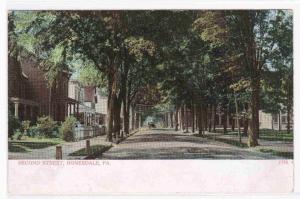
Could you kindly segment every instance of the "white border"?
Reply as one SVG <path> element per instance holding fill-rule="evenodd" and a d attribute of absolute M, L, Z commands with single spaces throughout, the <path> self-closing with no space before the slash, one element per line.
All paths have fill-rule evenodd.
<path fill-rule="evenodd" d="M 298 113 L 300 110 L 300 93 L 295 92 L 299 89 L 299 84 L 296 78 L 300 75 L 299 60 L 298 56 L 300 52 L 299 47 L 299 37 L 300 33 L 299 29 L 300 15 L 300 3 L 295 1 L 281 0 L 282 1 L 262 0 L 247 0 L 233 0 L 229 1 L 223 0 L 216 1 L 210 0 L 150 0 L 146 1 L 138 0 L 84 0 L 64 0 L 9 0 L 9 2 L 1 0 L 0 2 L 1 6 L 0 15 L 1 13 L 0 32 L 0 65 L 1 63 L 0 72 L 1 76 L 0 81 L 1 88 L 0 93 L 1 106 L 0 122 L 1 130 L 0 137 L 2 150 L 0 150 L 1 158 L 7 159 L 7 137 L 6 139 L 7 125 L 7 67 L 3 67 L 7 65 L 7 15 L 7 10 L 13 9 L 24 10 L 30 9 L 41 10 L 57 9 L 64 10 L 97 9 L 101 10 L 110 9 L 190 9 L 294 9 L 294 76 L 295 74 L 294 83 L 294 111 L 295 115 L 294 120 L 295 136 L 294 143 L 298 143 L 300 139 L 297 131 L 299 130 L 300 118 Z M 295 177 L 300 174 L 300 167 L 299 154 L 300 148 L 299 144 L 295 144 Z M 1 172 L 5 171 L 1 176 L 1 194 L 6 193 L 6 179 L 3 180 L 3 176 L 6 176 L 6 162 L 1 160 Z M 295 192 L 300 192 L 300 183 L 299 178 L 295 178 Z"/>
<path fill-rule="evenodd" d="M 292 0 L 184 0 L 184 2 L 181 0 L 151 0 L 147 1 L 139 0 L 84 0 L 86 1 L 78 0 L 8 0 L 8 9 L 21 10 L 31 9 L 44 10 L 82 10 L 80 9 L 89 10 L 133 10 L 140 9 L 144 10 L 155 9 L 221 9 L 286 9 L 293 9 L 300 4 Z"/>
<path fill-rule="evenodd" d="M 0 170 L 1 174 L 0 183 L 0 198 L 6 198 L 7 184 L 7 149 L 8 151 L 7 144 L 7 99 L 7 66 L 7 52 L 7 29 L 6 10 L 5 12 L 6 6 L 6 1 L 4 2 L 0 2 L 0 46 L 0 75 L 1 73 L 0 82 L 0 111 L 1 109 L 0 118 L 0 125 L 1 129 L 0 138 L 0 146 L 2 147 L 0 151 Z"/>

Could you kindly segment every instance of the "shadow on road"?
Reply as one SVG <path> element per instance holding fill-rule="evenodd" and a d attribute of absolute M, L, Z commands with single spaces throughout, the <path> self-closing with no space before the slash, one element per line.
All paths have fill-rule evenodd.
<path fill-rule="evenodd" d="M 149 159 L 199 159 L 239 159 L 273 159 L 277 157 L 269 157 L 264 154 L 248 150 L 241 149 L 230 145 L 200 137 L 193 136 L 192 134 L 185 134 L 168 129 L 151 129 L 134 135 L 115 147 L 103 154 L 99 159 L 124 159 L 128 160 Z"/>

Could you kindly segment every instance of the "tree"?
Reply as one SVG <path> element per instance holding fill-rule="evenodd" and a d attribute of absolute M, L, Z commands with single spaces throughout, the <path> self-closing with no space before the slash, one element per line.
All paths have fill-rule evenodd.
<path fill-rule="evenodd" d="M 248 146 L 253 147 L 258 145 L 259 127 L 259 108 L 272 113 L 283 111 L 288 112 L 288 129 L 290 129 L 290 116 L 292 111 L 293 95 L 293 84 L 290 80 L 293 75 L 292 46 L 292 18 L 289 11 L 259 10 L 236 10 L 232 11 L 15 11 L 10 14 L 9 33 L 11 52 L 19 52 L 18 56 L 34 57 L 42 69 L 46 71 L 50 85 L 55 83 L 57 74 L 63 70 L 80 70 L 79 77 L 83 83 L 106 88 L 108 97 L 108 128 L 107 139 L 111 141 L 120 135 L 121 125 L 121 108 L 123 103 L 124 133 L 129 134 L 129 128 L 130 106 L 134 111 L 134 106 L 138 103 L 149 103 L 158 92 L 161 99 L 156 102 L 168 105 L 170 114 L 164 117 L 172 118 L 175 111 L 175 130 L 179 126 L 186 131 L 191 122 L 193 132 L 198 129 L 200 136 L 205 131 L 215 130 L 215 124 L 214 120 L 217 107 L 224 113 L 223 124 L 224 133 L 227 133 L 227 117 L 231 117 L 233 130 L 235 128 L 233 118 L 239 119 L 244 117 L 244 133 L 248 135 Z M 248 120 L 251 125 L 248 133 Z M 188 122 L 190 114 L 193 121 Z M 275 82 L 275 78 L 281 80 Z"/>
<path fill-rule="evenodd" d="M 108 99 L 108 129 L 107 140 L 112 141 L 113 132 L 119 130 L 119 116 L 121 99 L 119 95 L 121 93 L 120 81 L 121 71 L 120 66 L 122 66 L 124 57 L 129 56 L 135 56 L 141 59 L 144 53 L 152 54 L 153 49 L 151 43 L 142 38 L 135 38 L 132 31 L 127 28 L 136 26 L 130 23 L 130 17 L 135 17 L 136 12 L 96 11 L 16 11 L 15 23 L 17 28 L 15 32 L 18 32 L 19 41 L 19 45 L 27 49 L 27 52 L 33 55 L 40 65 L 41 68 L 46 71 L 50 84 L 55 81 L 57 74 L 61 71 L 66 69 L 69 70 L 76 61 L 81 60 L 84 64 L 81 66 L 86 66 L 93 67 L 101 73 L 102 73 L 107 81 Z"/>

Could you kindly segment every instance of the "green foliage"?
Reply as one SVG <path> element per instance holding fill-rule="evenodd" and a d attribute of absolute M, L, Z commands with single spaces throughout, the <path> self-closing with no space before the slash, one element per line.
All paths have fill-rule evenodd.
<path fill-rule="evenodd" d="M 20 140 L 9 141 L 8 144 L 9 153 L 10 152 L 29 152 L 33 150 L 31 149 L 40 149 L 45 148 L 59 144 L 61 144 L 63 141 L 61 139 L 55 138 L 38 138 L 28 137 L 24 137 L 24 139 Z"/>
<path fill-rule="evenodd" d="M 39 117 L 37 120 L 36 130 L 38 131 L 40 136 L 49 137 L 57 137 L 58 127 L 57 122 L 53 120 L 50 116 L 46 116 L 42 117 Z"/>
<path fill-rule="evenodd" d="M 47 72 L 47 78 L 51 84 L 56 81 L 57 74 L 63 70 L 74 71 L 83 85 L 96 85 L 107 90 L 107 96 L 116 98 L 116 103 L 108 107 L 113 107 L 121 102 L 126 106 L 141 102 L 145 103 L 149 102 L 169 104 L 172 109 L 182 106 L 190 108 L 194 105 L 198 107 L 209 105 L 221 106 L 221 110 L 228 110 L 229 114 L 237 112 L 258 111 L 253 109 L 253 104 L 259 104 L 263 110 L 274 113 L 286 109 L 291 111 L 293 103 L 293 69 L 293 33 L 292 12 L 285 10 L 229 10 L 225 11 L 14 11 L 9 14 L 9 39 L 17 43 L 21 57 L 27 58 L 29 53 L 38 61 L 39 67 Z M 256 99 L 257 103 L 250 103 L 251 96 L 258 96 L 261 95 L 260 99 Z M 158 88 L 159 92 L 152 92 L 149 88 Z M 157 96 L 158 100 L 150 100 Z M 259 125 L 257 121 L 252 127 Z M 237 101 L 237 111 L 234 102 Z"/>
<path fill-rule="evenodd" d="M 13 152 L 22 153 L 29 152 L 28 148 L 24 147 L 25 146 L 20 145 L 17 143 L 9 141 L 8 144 L 8 150 L 9 152 Z"/>
<path fill-rule="evenodd" d="M 293 140 L 293 133 L 288 133 L 285 131 L 266 130 L 261 130 L 260 133 L 260 139 L 274 141 L 281 141 L 292 142 Z"/>
<path fill-rule="evenodd" d="M 18 128 L 14 133 L 13 138 L 12 136 L 13 140 L 21 140 L 24 134 L 23 135 L 23 131 L 22 133 Z"/>
<path fill-rule="evenodd" d="M 39 134 L 39 130 L 38 132 L 39 128 L 35 125 L 34 125 L 30 127 L 27 133 L 28 136 L 30 137 L 34 137 L 38 135 Z"/>
<path fill-rule="evenodd" d="M 22 132 L 26 135 L 27 135 L 31 127 L 30 128 L 31 121 L 27 120 L 24 121 L 23 120 L 21 124 L 22 128 Z"/>
<path fill-rule="evenodd" d="M 263 148 L 259 150 L 260 152 L 267 153 L 277 156 L 279 156 L 283 158 L 289 159 L 293 159 L 294 155 L 294 153 L 292 152 L 287 152 L 279 151 L 271 149 L 265 149 Z"/>
<path fill-rule="evenodd" d="M 144 55 L 146 53 L 151 56 L 153 56 L 155 51 L 155 45 L 153 42 L 145 40 L 144 38 L 140 38 L 130 37 L 124 40 L 125 44 L 128 49 L 129 53 L 129 55 L 133 55 L 139 63 L 140 62 L 141 62 Z"/>
<path fill-rule="evenodd" d="M 62 122 L 61 129 L 60 129 L 63 139 L 64 140 L 68 142 L 74 141 L 74 128 L 77 121 L 75 117 L 71 116 L 72 117 L 67 117 L 63 123 Z"/>
<path fill-rule="evenodd" d="M 20 128 L 21 128 L 21 124 L 19 120 L 12 114 L 10 110 L 9 109 L 8 116 L 8 135 L 11 139 L 12 137 L 13 136 L 15 131 Z"/>
<path fill-rule="evenodd" d="M 87 65 L 84 67 L 80 67 L 78 70 L 78 76 L 77 78 L 82 85 L 87 86 L 96 86 L 101 88 L 106 86 L 107 84 L 107 82 L 105 76 L 98 70 L 92 65 Z"/>

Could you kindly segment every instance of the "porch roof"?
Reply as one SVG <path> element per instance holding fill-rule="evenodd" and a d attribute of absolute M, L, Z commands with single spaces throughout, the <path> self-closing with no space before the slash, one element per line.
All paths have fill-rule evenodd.
<path fill-rule="evenodd" d="M 17 103 L 27 105 L 35 106 L 39 106 L 39 103 L 32 100 L 21 98 L 16 97 L 12 97 L 8 99 L 10 100 L 8 101 L 14 102 L 12 103 Z"/>

